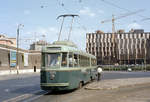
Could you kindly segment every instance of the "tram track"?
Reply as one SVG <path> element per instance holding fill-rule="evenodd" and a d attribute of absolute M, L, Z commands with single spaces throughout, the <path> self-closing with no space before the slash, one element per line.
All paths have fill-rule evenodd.
<path fill-rule="evenodd" d="M 29 102 L 42 96 L 49 93 L 49 92 L 44 91 L 40 90 L 37 90 L 39 91 L 35 91 L 30 93 L 25 94 L 12 98 L 2 101 L 3 102 Z"/>

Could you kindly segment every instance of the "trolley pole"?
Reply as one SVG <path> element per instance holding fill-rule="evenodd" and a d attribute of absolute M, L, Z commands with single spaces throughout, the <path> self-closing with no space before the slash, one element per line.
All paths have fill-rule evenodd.
<path fill-rule="evenodd" d="M 63 25 L 64 21 L 65 16 L 64 18 L 63 16 L 63 19 L 60 30 L 58 38 L 58 41 L 60 41 L 60 38 Z"/>
<path fill-rule="evenodd" d="M 20 27 L 22 26 L 23 27 L 25 25 L 19 24 L 17 28 L 17 57 L 16 64 L 17 74 L 19 74 L 19 39 Z"/>
<path fill-rule="evenodd" d="M 72 26 L 74 18 L 74 16 L 72 16 L 72 20 L 69 33 L 68 38 L 68 42 L 70 39 L 71 32 L 72 30 Z"/>
<path fill-rule="evenodd" d="M 69 41 L 70 37 L 71 34 L 73 21 L 75 16 L 79 16 L 78 15 L 70 14 L 64 14 L 66 15 L 61 15 L 56 18 L 59 19 L 60 17 L 64 17 L 63 18 L 60 30 L 58 37 L 58 42 L 60 40 L 62 29 L 64 21 L 64 18 L 67 17 L 72 17 L 72 19 L 71 26 L 69 32 L 68 39 Z"/>

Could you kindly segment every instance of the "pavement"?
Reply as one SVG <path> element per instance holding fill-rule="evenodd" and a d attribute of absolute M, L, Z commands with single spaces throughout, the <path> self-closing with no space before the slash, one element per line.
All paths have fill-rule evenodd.
<path fill-rule="evenodd" d="M 123 72 L 117 71 L 119 72 L 103 72 L 102 76 L 102 80 L 100 82 L 94 81 L 92 83 L 86 84 L 83 88 L 66 93 L 66 91 L 64 94 L 59 93 L 55 94 L 56 93 L 45 94 L 45 92 L 40 89 L 40 73 L 27 73 L 16 75 L 18 74 L 8 75 L 4 75 L 0 76 L 0 91 L 1 89 L 0 96 L 0 102 L 18 102 L 16 101 L 23 102 L 87 102 L 85 101 L 92 102 L 113 102 L 110 100 L 114 100 L 114 102 L 121 102 L 119 97 L 123 97 L 124 100 L 124 96 L 129 98 L 132 100 L 132 97 L 137 97 L 136 101 L 127 101 L 128 102 L 137 102 L 139 101 L 137 101 L 140 95 L 144 101 L 141 101 L 140 102 L 150 102 L 150 94 L 149 96 L 150 90 L 150 72 Z M 91 88 L 97 88 L 101 87 L 98 89 L 88 90 L 84 88 L 91 86 Z M 135 86 L 131 87 L 125 87 L 130 85 L 131 81 L 133 85 L 135 82 Z M 148 83 L 148 85 L 143 85 L 143 83 Z M 103 89 L 101 89 L 101 88 L 103 84 Z M 138 95 L 139 96 L 134 96 L 134 95 Z M 109 86 L 113 86 L 113 88 L 111 87 Z M 136 85 L 139 84 L 140 86 Z M 125 86 L 122 85 L 127 85 Z M 124 88 L 119 88 L 122 87 Z M 112 90 L 107 90 L 110 89 Z M 147 101 L 144 100 L 149 100 Z"/>
<path fill-rule="evenodd" d="M 0 96 L 0 102 L 17 102 L 17 100 L 23 99 L 29 97 L 31 97 L 31 95 L 36 95 L 34 94 L 43 91 L 40 88 L 40 73 L 27 73 L 29 74 L 25 73 L 27 74 L 22 74 L 4 75 L 0 76 L 0 91 L 1 89 Z"/>
<path fill-rule="evenodd" d="M 143 78 L 134 78 L 120 79 L 116 79 L 106 80 L 96 81 L 87 85 L 85 88 L 85 89 L 92 90 L 101 90 L 110 89 L 114 89 L 119 88 L 132 86 L 144 84 L 148 84 L 149 83 L 150 85 L 150 77 L 147 77 Z"/>
<path fill-rule="evenodd" d="M 0 81 L 5 80 L 9 80 L 13 79 L 24 78 L 36 76 L 39 76 L 41 74 L 38 72 L 32 72 L 30 73 L 24 73 L 14 74 L 10 74 L 6 75 L 8 74 L 4 75 L 0 75 Z"/>
<path fill-rule="evenodd" d="M 8 75 L 17 74 L 17 70 L 13 69 L 14 70 L 0 70 L 0 76 L 3 75 Z M 19 72 L 19 74 L 32 73 L 34 72 L 34 69 L 20 69 Z M 36 72 L 39 73 L 40 71 L 40 69 L 36 69 Z"/>

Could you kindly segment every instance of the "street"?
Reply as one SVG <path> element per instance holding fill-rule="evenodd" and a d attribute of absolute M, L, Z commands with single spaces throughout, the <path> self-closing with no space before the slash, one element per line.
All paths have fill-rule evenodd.
<path fill-rule="evenodd" d="M 41 91 L 40 88 L 40 83 L 39 74 L 35 73 L 33 74 L 26 74 L 14 75 L 4 76 L 0 76 L 1 77 L 0 80 L 0 91 L 1 89 L 0 96 L 0 102 L 2 102 L 2 101 L 17 97 L 17 96 L 26 95 L 24 94 L 34 93 L 40 91 Z"/>
<path fill-rule="evenodd" d="M 0 102 L 10 102 L 14 101 L 35 102 L 53 102 L 59 100 L 63 101 L 64 100 L 69 102 L 70 101 L 75 101 L 73 100 L 76 96 L 80 96 L 82 94 L 87 93 L 89 98 L 90 92 L 91 94 L 91 100 L 92 98 L 92 92 L 98 94 L 105 92 L 105 94 L 110 94 L 110 92 L 118 93 L 118 95 L 120 91 L 121 90 L 117 89 L 119 92 L 115 91 L 117 90 L 112 90 L 109 92 L 107 91 L 88 91 L 83 88 L 69 92 L 56 93 L 46 92 L 40 89 L 40 74 L 34 73 L 32 74 L 12 75 L 6 76 L 1 76 L 0 79 L 0 91 L 1 89 L 0 98 Z M 150 77 L 150 72 L 104 72 L 102 76 L 102 80 L 112 79 L 129 78 L 146 77 Z M 146 85 L 144 86 L 140 86 L 144 88 L 141 88 L 142 90 L 145 89 L 145 93 L 148 92 L 150 92 L 150 89 Z M 74 98 L 69 97 L 71 96 L 74 96 Z M 129 90 L 127 91 L 126 92 L 130 91 L 130 89 L 126 89 Z M 82 99 L 84 97 L 80 97 L 82 101 Z M 138 88 L 134 89 L 137 90 Z M 124 90 L 123 88 L 122 90 Z M 95 102 L 97 102 L 96 100 Z M 84 96 L 85 98 L 85 95 Z"/>
<path fill-rule="evenodd" d="M 41 97 L 36 100 L 32 101 L 33 102 L 150 102 L 150 94 L 149 96 L 150 90 L 150 84 L 145 84 L 147 85 L 142 85 L 133 87 L 129 87 L 121 88 L 113 90 L 85 90 L 84 88 L 77 90 L 76 90 L 73 92 L 66 93 L 60 94 L 48 94 Z"/>

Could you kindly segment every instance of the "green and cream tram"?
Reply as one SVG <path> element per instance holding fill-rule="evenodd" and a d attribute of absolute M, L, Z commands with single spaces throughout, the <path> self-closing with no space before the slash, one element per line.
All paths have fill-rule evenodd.
<path fill-rule="evenodd" d="M 68 90 L 78 88 L 82 86 L 85 83 L 95 78 L 96 64 L 96 57 L 90 54 L 84 52 L 77 49 L 76 45 L 71 42 L 65 41 L 57 41 L 52 44 L 53 45 L 48 45 L 42 48 L 42 58 L 41 77 L 41 89 L 44 90 Z"/>

